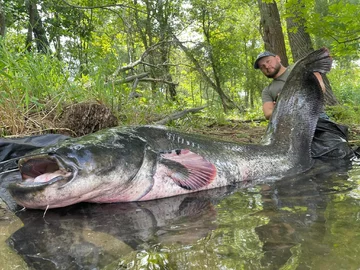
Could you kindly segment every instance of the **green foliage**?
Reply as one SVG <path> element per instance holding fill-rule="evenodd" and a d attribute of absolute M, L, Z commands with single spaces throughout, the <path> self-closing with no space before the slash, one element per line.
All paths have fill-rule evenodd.
<path fill-rule="evenodd" d="M 0 78 L 2 87 L 0 104 L 5 111 L 13 111 L 14 119 L 36 112 L 44 115 L 51 111 L 60 114 L 63 107 L 71 103 L 94 100 L 109 106 L 124 124 L 144 124 L 158 120 L 175 111 L 206 105 L 207 108 L 198 113 L 198 117 L 189 116 L 171 123 L 176 126 L 189 126 L 189 122 L 197 126 L 201 124 L 198 119 L 213 119 L 223 124 L 229 119 L 242 120 L 262 118 L 260 92 L 270 81 L 252 66 L 256 56 L 263 48 L 260 33 L 256 26 L 260 16 L 256 1 L 247 0 L 221 1 L 192 0 L 188 1 L 98 1 L 52 1 L 48 0 L 38 1 L 38 8 L 53 52 L 46 55 L 26 52 L 25 43 L 28 27 L 28 13 L 21 1 L 11 0 L 4 3 L 7 31 L 0 50 Z M 359 70 L 354 61 L 359 58 L 357 36 L 359 25 L 358 21 L 359 5 L 354 0 L 316 0 L 302 0 L 299 8 L 299 0 L 289 0 L 285 6 L 280 6 L 283 20 L 296 8 L 307 20 L 307 28 L 318 46 L 330 46 L 336 65 L 329 76 L 335 94 L 341 103 L 349 106 L 348 112 L 359 103 Z M 222 101 L 218 94 L 180 48 L 171 43 L 172 35 L 176 35 L 185 44 L 208 78 L 219 86 L 228 97 L 238 106 L 244 108 L 244 113 L 235 110 L 224 113 Z M 145 72 L 149 74 L 146 78 L 154 81 L 139 81 L 134 89 L 135 82 L 120 82 L 131 76 Z M 145 51 L 158 43 L 142 60 L 140 64 L 119 73 L 114 71 L 136 62 Z M 161 81 L 170 81 L 176 84 L 174 97 L 170 95 L 169 85 Z M 132 99 L 135 92 L 141 97 Z M 15 126 L 9 123 L 4 126 Z"/>
<path fill-rule="evenodd" d="M 341 105 L 327 108 L 327 113 L 335 120 L 344 123 L 349 124 L 354 123 L 360 124 L 359 104 L 360 106 L 360 68 L 358 64 L 350 61 L 344 64 L 335 60 L 335 66 L 329 74 L 328 77 L 331 83 L 332 88 L 334 93 Z"/>
<path fill-rule="evenodd" d="M 194 29 L 197 33 L 204 37 L 195 48 L 193 52 L 199 58 L 208 66 L 207 72 L 211 74 L 212 78 L 217 75 L 222 86 L 226 90 L 226 94 L 239 104 L 245 104 L 246 107 L 253 107 L 255 100 L 259 100 L 259 94 L 264 85 L 264 77 L 257 71 L 253 69 L 253 62 L 258 52 L 256 49 L 260 50 L 258 41 L 260 37 L 258 30 L 255 28 L 253 23 L 259 13 L 253 13 L 257 8 L 254 2 L 250 1 L 236 0 L 238 1 L 191 1 L 192 4 L 189 9 L 190 16 L 195 20 L 199 21 L 198 27 Z M 246 94 L 240 96 L 240 92 Z"/>
<path fill-rule="evenodd" d="M 335 59 L 335 68 L 332 69 L 328 76 L 331 82 L 332 88 L 334 93 L 342 104 L 356 105 L 360 105 L 360 66 L 354 62 L 348 61 L 345 65 L 340 62 L 338 63 Z"/>
<path fill-rule="evenodd" d="M 360 5 L 351 0 L 342 0 L 340 1 L 331 1 L 327 8 L 327 13 L 322 16 L 318 14 L 314 14 L 311 26 L 311 30 L 327 39 L 331 40 L 331 49 L 334 54 L 338 56 L 350 56 L 354 57 L 358 56 L 359 44 L 359 34 L 360 24 L 359 20 L 354 19 L 360 17 Z"/>
<path fill-rule="evenodd" d="M 338 57 L 342 57 L 352 59 L 359 59 L 359 37 L 360 21 L 354 18 L 360 17 L 360 6 L 357 0 L 302 0 L 290 0 L 286 2 L 286 8 L 285 17 L 290 16 L 295 12 L 299 12 L 306 21 L 306 28 L 308 32 L 313 37 L 315 48 L 318 48 L 324 46 L 329 47 L 332 53 Z"/>
<path fill-rule="evenodd" d="M 327 108 L 326 107 L 326 111 L 329 116 L 330 117 L 337 122 L 338 122 L 349 125 L 352 124 L 360 124 L 360 108 L 357 106 L 351 106 L 344 104 L 346 105 L 331 106 Z"/>
<path fill-rule="evenodd" d="M 7 94 L 23 102 L 24 107 L 27 111 L 32 105 L 36 108 L 41 109 L 40 107 L 50 100 L 55 92 L 58 96 L 64 91 L 64 87 L 67 83 L 68 75 L 64 74 L 62 71 L 61 63 L 57 60 L 48 55 L 33 54 L 25 52 L 21 53 L 10 52 L 6 50 L 5 46 L 1 43 L 0 48 L 0 52 L 2 75 L 3 75 L 2 82 L 7 85 L 11 92 Z"/>

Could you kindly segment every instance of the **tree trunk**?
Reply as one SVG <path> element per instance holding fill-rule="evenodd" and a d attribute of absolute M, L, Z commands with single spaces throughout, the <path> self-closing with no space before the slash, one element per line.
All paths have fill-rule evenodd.
<path fill-rule="evenodd" d="M 159 23 L 159 28 L 160 42 L 162 42 L 159 47 L 160 57 L 160 64 L 169 62 L 170 48 L 169 42 L 168 42 L 170 34 L 169 17 L 171 14 L 169 5 L 171 5 L 171 1 L 165 1 L 159 0 L 161 1 L 157 1 L 157 20 Z M 172 101 L 176 101 L 177 94 L 175 84 L 165 84 L 166 90 L 169 94 Z M 166 64 L 162 66 L 161 70 L 162 74 L 161 75 L 166 78 L 167 81 L 172 82 L 172 76 L 170 70 L 170 66 Z"/>
<path fill-rule="evenodd" d="M 301 17 L 301 13 L 300 13 L 299 9 L 295 9 L 290 12 L 294 16 L 287 17 L 286 21 L 287 23 L 287 31 L 291 50 L 294 62 L 295 62 L 314 50 L 311 41 L 310 35 L 306 32 L 305 25 L 305 19 Z M 297 7 L 302 6 L 302 0 L 298 0 L 298 4 Z"/>
<path fill-rule="evenodd" d="M 194 65 L 196 69 L 202 77 L 218 94 L 222 102 L 223 108 L 225 112 L 230 109 L 236 108 L 240 110 L 241 111 L 243 111 L 243 109 L 239 108 L 224 92 L 221 87 L 221 86 L 213 82 L 212 80 L 201 67 L 199 63 L 189 49 L 184 46 L 178 39 L 175 35 L 173 36 L 174 40 L 184 52 L 190 60 Z"/>
<path fill-rule="evenodd" d="M 5 37 L 6 29 L 6 18 L 5 14 L 4 5 L 3 1 L 0 0 L 0 35 L 3 37 Z"/>
<path fill-rule="evenodd" d="M 283 65 L 288 67 L 288 59 L 286 53 L 285 43 L 280 18 L 279 12 L 275 1 L 271 2 L 272 3 L 266 2 L 261 1 L 263 0 L 258 0 L 258 3 L 261 17 L 260 22 L 260 30 L 265 46 L 265 50 L 272 52 L 280 56 Z"/>
<path fill-rule="evenodd" d="M 26 43 L 28 50 L 31 50 L 32 34 L 34 34 L 36 46 L 37 46 L 37 50 L 38 52 L 47 53 L 49 49 L 49 44 L 48 40 L 46 36 L 46 32 L 41 20 L 41 18 L 37 9 L 37 1 L 35 0 L 27 0 L 26 3 L 28 11 L 29 19 L 29 25 Z"/>
<path fill-rule="evenodd" d="M 301 11 L 304 7 L 303 6 L 302 0 L 298 0 L 298 5 L 292 9 L 287 11 L 288 14 L 293 14 L 286 19 L 287 25 L 287 31 L 292 54 L 294 63 L 314 50 L 312 44 L 310 36 L 306 31 L 306 23 L 305 19 L 301 15 Z M 335 105 L 339 103 L 333 93 L 330 83 L 325 74 L 324 73 L 323 78 L 326 89 L 325 98 L 325 105 Z"/>
<path fill-rule="evenodd" d="M 33 37 L 32 24 L 33 16 L 29 14 L 31 14 L 30 9 L 31 11 L 30 5 L 31 5 L 30 1 L 27 0 L 26 3 L 26 7 L 28 11 L 29 17 L 29 21 L 27 29 L 27 34 L 25 42 L 25 47 L 28 52 L 32 51 L 32 45 Z"/>

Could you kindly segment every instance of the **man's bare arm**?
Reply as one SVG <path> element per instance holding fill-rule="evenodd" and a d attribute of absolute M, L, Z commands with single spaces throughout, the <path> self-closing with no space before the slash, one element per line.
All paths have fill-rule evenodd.
<path fill-rule="evenodd" d="M 264 102 L 263 105 L 263 112 L 266 119 L 269 119 L 271 117 L 273 110 L 275 106 L 275 102 Z"/>

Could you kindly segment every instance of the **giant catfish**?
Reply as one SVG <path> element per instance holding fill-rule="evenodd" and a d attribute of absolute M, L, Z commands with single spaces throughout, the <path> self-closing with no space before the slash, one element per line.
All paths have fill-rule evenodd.
<path fill-rule="evenodd" d="M 116 127 L 81 137 L 67 140 L 55 145 L 39 149 L 20 159 L 18 165 L 23 180 L 9 186 L 10 192 L 17 203 L 24 207 L 41 209 L 62 207 L 81 202 L 106 203 L 150 200 L 216 188 L 246 181 L 271 177 L 280 177 L 297 174 L 308 170 L 313 164 L 310 149 L 317 121 L 323 106 L 323 93 L 318 74 L 330 71 L 332 60 L 327 49 L 323 48 L 309 54 L 295 64 L 282 91 L 277 103 L 266 134 L 266 143 L 257 145 L 252 144 L 246 145 L 221 141 L 176 131 L 163 127 L 152 126 Z"/>

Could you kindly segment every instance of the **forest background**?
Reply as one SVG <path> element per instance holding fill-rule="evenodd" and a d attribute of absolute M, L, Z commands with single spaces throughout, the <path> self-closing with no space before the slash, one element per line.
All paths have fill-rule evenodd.
<path fill-rule="evenodd" d="M 334 61 L 332 70 L 328 75 L 327 112 L 335 121 L 350 125 L 355 129 L 360 122 L 359 108 L 360 94 L 360 0 L 124 0 L 0 0 L 0 131 L 2 136 L 39 134 L 49 132 L 79 136 L 108 126 L 165 123 L 188 131 L 227 124 L 234 126 L 240 132 L 239 123 L 249 122 L 254 126 L 265 126 L 266 122 L 261 110 L 261 90 L 270 82 L 260 71 L 253 68 L 254 60 L 261 51 L 268 50 L 280 55 L 284 66 L 293 63 L 313 50 L 324 46 L 329 48 Z"/>

